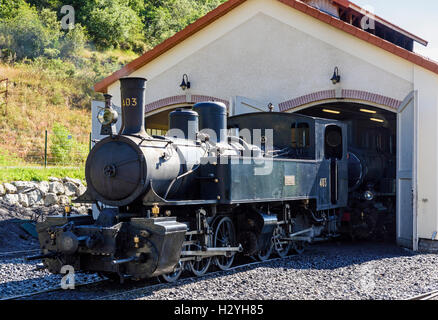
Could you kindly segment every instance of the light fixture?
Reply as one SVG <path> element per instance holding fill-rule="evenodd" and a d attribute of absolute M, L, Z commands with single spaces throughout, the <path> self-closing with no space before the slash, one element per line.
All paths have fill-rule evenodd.
<path fill-rule="evenodd" d="M 331 80 L 334 85 L 335 85 L 340 82 L 341 78 L 339 74 L 339 70 L 338 67 L 335 67 L 333 76 L 332 76 Z"/>
<path fill-rule="evenodd" d="M 191 83 L 189 81 L 187 74 L 185 74 L 184 73 L 182 82 L 180 86 L 184 92 L 186 89 L 190 89 L 191 85 Z"/>
<path fill-rule="evenodd" d="M 385 121 L 381 119 L 374 118 L 370 118 L 370 120 L 375 122 L 384 123 Z"/>
<path fill-rule="evenodd" d="M 114 110 L 110 108 L 105 108 L 100 110 L 97 117 L 99 122 L 104 126 L 108 126 L 116 123 L 118 119 L 118 113 Z"/>
<path fill-rule="evenodd" d="M 376 114 L 377 112 L 372 110 L 364 109 L 360 109 L 360 111 L 365 113 Z"/>
<path fill-rule="evenodd" d="M 118 119 L 118 114 L 112 107 L 112 96 L 108 94 L 104 94 L 105 102 L 105 107 L 101 109 L 98 113 L 97 118 L 100 123 L 104 126 L 108 126 L 116 123 Z"/>
<path fill-rule="evenodd" d="M 323 109 L 322 111 L 326 113 L 339 114 L 342 112 L 328 109 Z"/>
<path fill-rule="evenodd" d="M 364 191 L 363 198 L 368 201 L 372 201 L 374 198 L 374 193 L 371 191 L 369 190 L 365 192 Z"/>

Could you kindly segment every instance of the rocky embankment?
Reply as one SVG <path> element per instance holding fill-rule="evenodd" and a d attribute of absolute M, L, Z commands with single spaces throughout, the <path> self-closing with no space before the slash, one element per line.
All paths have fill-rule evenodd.
<path fill-rule="evenodd" d="M 34 238 L 26 231 L 22 227 L 23 221 L 29 221 L 30 223 L 41 222 L 45 220 L 47 216 L 63 214 L 66 205 L 70 205 L 72 200 L 83 194 L 87 190 L 80 180 L 69 178 L 62 179 L 54 178 L 50 178 L 49 181 L 37 182 L 18 181 L 0 184 L 0 253 L 39 248 L 38 240 Z M 87 214 L 91 205 L 73 204 L 71 214 Z"/>
<path fill-rule="evenodd" d="M 0 184 L 0 200 L 10 205 L 20 206 L 26 208 L 42 207 L 63 206 L 71 204 L 71 200 L 76 198 L 84 193 L 86 188 L 79 179 L 67 178 L 62 179 L 56 178 L 50 178 L 49 181 L 36 182 L 18 181 Z M 79 212 L 86 213 L 88 206 L 75 206 Z"/>

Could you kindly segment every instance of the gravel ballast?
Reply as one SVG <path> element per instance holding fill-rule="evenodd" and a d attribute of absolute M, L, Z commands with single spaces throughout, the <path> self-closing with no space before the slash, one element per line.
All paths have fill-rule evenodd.
<path fill-rule="evenodd" d="M 270 262 L 257 266 L 209 276 L 199 279 L 182 280 L 176 285 L 164 284 L 158 287 L 140 289 L 128 293 L 102 298 L 106 299 L 173 300 L 292 300 L 380 300 L 405 299 L 438 288 L 438 256 L 434 254 L 418 254 L 389 244 L 344 244 L 338 245 L 331 243 L 311 247 L 304 255 L 290 257 L 280 261 Z"/>
<path fill-rule="evenodd" d="M 327 243 L 310 246 L 302 256 L 296 255 L 280 260 L 249 266 L 226 272 L 215 272 L 201 278 L 190 277 L 171 284 L 149 285 L 145 282 L 136 283 L 134 287 L 128 283 L 124 285 L 101 285 L 95 288 L 79 287 L 75 290 L 53 292 L 41 297 L 51 300 L 61 299 L 144 300 L 383 300 L 406 299 L 438 288 L 438 255 L 432 254 L 414 253 L 391 244 L 375 243 Z M 33 271 L 37 263 L 27 263 L 20 259 L 0 260 L 0 297 L 14 296 L 31 291 L 38 291 L 50 288 L 59 287 L 61 276 L 52 275 L 45 271 Z M 98 280 L 96 275 L 76 274 L 76 284 Z"/>
<path fill-rule="evenodd" d="M 21 295 L 59 288 L 61 285 L 61 280 L 64 275 L 54 275 L 45 270 L 35 270 L 38 262 L 25 262 L 23 258 L 18 258 L 14 259 L 0 260 L 0 299 L 5 299 Z M 94 282 L 103 279 L 95 274 L 90 274 L 76 273 L 75 278 L 75 285 Z"/>

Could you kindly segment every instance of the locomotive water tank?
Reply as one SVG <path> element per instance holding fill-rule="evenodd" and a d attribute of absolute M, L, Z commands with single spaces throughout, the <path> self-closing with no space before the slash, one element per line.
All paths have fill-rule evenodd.
<path fill-rule="evenodd" d="M 200 130 L 209 130 L 210 137 L 211 141 L 218 142 L 226 142 L 227 138 L 227 109 L 224 103 L 217 102 L 204 102 L 196 104 L 192 109 L 199 114 L 199 126 Z M 212 139 L 212 135 L 213 131 L 215 133 L 216 139 Z"/>

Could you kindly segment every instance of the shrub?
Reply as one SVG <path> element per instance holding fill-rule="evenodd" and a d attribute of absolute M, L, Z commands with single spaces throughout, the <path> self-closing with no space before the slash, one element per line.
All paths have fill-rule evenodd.
<path fill-rule="evenodd" d="M 60 165 L 70 165 L 68 166 L 82 165 L 85 161 L 88 154 L 89 148 L 88 144 L 81 144 L 72 136 L 67 128 L 59 124 L 55 124 L 52 129 L 52 133 L 50 136 L 50 149 L 51 155 L 53 159 L 53 164 Z"/>
<path fill-rule="evenodd" d="M 73 148 L 73 140 L 67 128 L 61 125 L 56 123 L 53 127 L 52 133 L 50 136 L 50 150 L 53 160 L 57 164 L 67 164 L 70 159 L 70 154 Z"/>
<path fill-rule="evenodd" d="M 26 4 L 22 4 L 15 12 L 14 16 L 0 21 L 0 34 L 3 34 L 0 38 L 0 49 L 8 48 L 14 52 L 20 60 L 26 57 L 30 58 L 34 58 L 48 53 L 53 54 L 61 34 L 57 21 L 56 13 L 44 8 L 39 14 L 36 9 Z"/>
<path fill-rule="evenodd" d="M 102 49 L 114 47 L 129 47 L 133 42 L 143 38 L 142 33 L 143 24 L 140 18 L 133 9 L 126 5 L 124 1 L 118 0 L 95 0 L 89 2 L 84 11 L 87 12 L 87 18 L 84 22 L 91 37 L 98 48 Z"/>
<path fill-rule="evenodd" d="M 164 1 L 147 1 L 146 5 L 145 24 L 146 37 L 152 45 L 156 45 L 171 36 L 210 11 L 212 10 L 225 1 L 226 0 L 168 0 Z"/>
<path fill-rule="evenodd" d="M 0 0 L 0 19 L 12 18 L 19 7 L 25 4 L 25 0 L 13 0 L 15 1 L 7 0 Z"/>
<path fill-rule="evenodd" d="M 68 31 L 63 38 L 61 46 L 61 56 L 67 58 L 76 57 L 79 53 L 85 46 L 88 40 L 88 35 L 87 35 L 85 27 L 81 26 L 80 24 L 76 23 L 74 28 Z"/>

